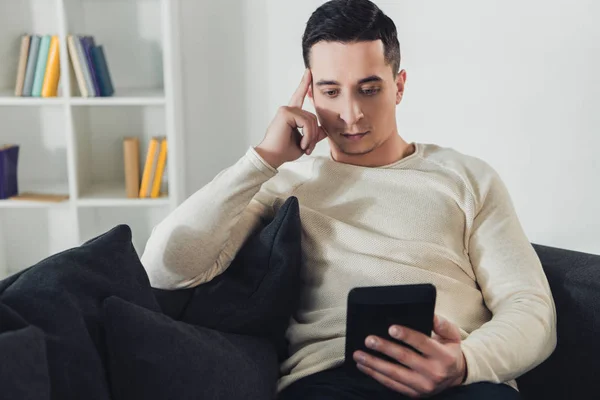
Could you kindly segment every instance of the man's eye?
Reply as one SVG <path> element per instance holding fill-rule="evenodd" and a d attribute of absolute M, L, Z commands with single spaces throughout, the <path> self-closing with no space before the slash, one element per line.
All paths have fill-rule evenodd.
<path fill-rule="evenodd" d="M 362 93 L 366 95 L 371 96 L 376 94 L 381 90 L 378 88 L 367 88 L 369 89 L 365 89 L 361 90 Z"/>
<path fill-rule="evenodd" d="M 335 97 L 338 93 L 338 91 L 333 89 L 331 90 L 327 90 L 323 92 L 323 94 L 329 97 Z"/>

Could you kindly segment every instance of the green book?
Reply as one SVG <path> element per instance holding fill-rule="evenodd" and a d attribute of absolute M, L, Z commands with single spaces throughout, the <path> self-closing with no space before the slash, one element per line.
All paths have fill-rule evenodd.
<path fill-rule="evenodd" d="M 40 44 L 39 51 L 33 84 L 32 91 L 32 97 L 41 97 L 41 95 L 45 74 L 48 55 L 51 39 L 51 35 L 44 35 L 41 40 Z"/>

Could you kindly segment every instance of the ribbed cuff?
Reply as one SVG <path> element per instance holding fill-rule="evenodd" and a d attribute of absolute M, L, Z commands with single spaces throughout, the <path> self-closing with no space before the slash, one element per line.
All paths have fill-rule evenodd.
<path fill-rule="evenodd" d="M 255 165 L 255 167 L 269 177 L 275 176 L 279 172 L 268 163 L 257 153 L 253 147 L 250 147 L 246 153 L 246 157 Z"/>
<path fill-rule="evenodd" d="M 468 385 L 474 383 L 479 382 L 483 380 L 479 371 L 476 358 L 474 357 L 473 350 L 463 341 L 461 345 L 462 351 L 466 360 L 467 374 L 466 378 L 462 385 Z"/>

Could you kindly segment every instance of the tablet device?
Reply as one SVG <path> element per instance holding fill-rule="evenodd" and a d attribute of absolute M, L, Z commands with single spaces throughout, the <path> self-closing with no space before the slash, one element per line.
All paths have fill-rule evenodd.
<path fill-rule="evenodd" d="M 353 288 L 348 294 L 347 309 L 345 359 L 345 365 L 357 371 L 356 362 L 353 358 L 353 353 L 358 350 L 397 364 L 399 362 L 366 347 L 365 340 L 367 336 L 374 335 L 405 346 L 407 345 L 391 337 L 388 332 L 390 325 L 401 325 L 423 333 L 428 336 L 432 334 L 436 299 L 436 287 L 431 284 L 413 284 L 409 285 L 377 286 Z"/>

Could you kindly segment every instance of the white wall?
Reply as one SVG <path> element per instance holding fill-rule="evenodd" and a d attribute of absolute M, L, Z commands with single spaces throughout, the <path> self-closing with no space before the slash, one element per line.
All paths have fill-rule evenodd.
<path fill-rule="evenodd" d="M 402 65 L 408 76 L 405 96 L 398 110 L 400 133 L 406 140 L 441 144 L 484 159 L 499 171 L 511 193 L 518 213 L 531 242 L 600 254 L 600 164 L 596 161 L 600 153 L 600 27 L 594 20 L 600 13 L 600 3 L 592 0 L 488 0 L 484 2 L 473 0 L 434 1 L 382 0 L 376 2 L 396 22 L 401 43 Z M 258 144 L 278 106 L 286 103 L 302 75 L 301 38 L 306 21 L 312 12 L 323 1 L 289 0 L 183 0 L 182 13 L 183 66 L 187 169 L 186 193 L 190 194 L 206 183 L 219 171 L 236 161 L 248 146 Z M 327 145 L 321 145 L 317 152 L 327 153 Z"/>

